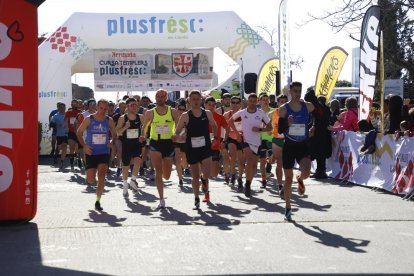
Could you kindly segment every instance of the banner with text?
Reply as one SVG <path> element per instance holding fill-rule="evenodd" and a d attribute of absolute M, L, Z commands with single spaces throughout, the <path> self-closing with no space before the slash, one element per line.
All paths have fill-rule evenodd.
<path fill-rule="evenodd" d="M 376 83 L 376 77 L 378 58 L 378 49 L 380 33 L 380 6 L 371 6 L 366 12 L 362 23 L 360 45 L 360 68 L 359 72 L 360 76 L 360 93 L 359 102 L 360 110 L 359 119 L 367 119 L 371 108 L 374 96 L 374 90 Z"/>
<path fill-rule="evenodd" d="M 188 90 L 196 89 L 201 90 L 211 89 L 213 81 L 213 49 L 181 50 L 139 50 L 132 49 L 128 50 L 94 50 L 94 65 L 95 87 L 95 91 L 152 91 L 161 88 L 171 91 Z"/>
<path fill-rule="evenodd" d="M 358 184 L 373 187 L 378 187 L 391 192 L 399 194 L 404 194 L 411 193 L 414 189 L 414 138 L 404 137 L 396 140 L 395 135 L 386 135 L 378 134 L 376 141 L 376 150 L 374 154 L 360 155 L 358 149 L 364 144 L 365 134 L 342 131 L 333 136 L 333 149 L 331 158 L 327 159 L 327 171 L 330 171 L 329 175 L 335 178 L 349 181 Z"/>
<path fill-rule="evenodd" d="M 270 59 L 264 64 L 259 72 L 256 91 L 257 91 L 257 95 L 260 95 L 260 93 L 266 93 L 269 95 L 275 95 L 277 90 L 277 73 L 280 69 L 279 59 Z"/>
<path fill-rule="evenodd" d="M 340 47 L 332 47 L 326 52 L 321 61 L 318 71 L 316 79 L 315 88 L 315 92 L 316 96 L 322 95 L 326 97 L 327 101 L 329 101 L 338 78 L 341 72 L 347 58 L 348 54 L 345 50 Z"/>

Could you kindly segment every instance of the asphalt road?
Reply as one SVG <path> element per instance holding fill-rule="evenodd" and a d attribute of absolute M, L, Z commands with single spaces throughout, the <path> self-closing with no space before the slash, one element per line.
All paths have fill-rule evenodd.
<path fill-rule="evenodd" d="M 122 183 L 113 173 L 109 175 L 105 193 L 101 200 L 104 211 L 100 213 L 94 210 L 95 194 L 85 189 L 84 177 L 78 169 L 74 174 L 68 170 L 60 171 L 43 160 L 38 172 L 38 211 L 34 220 L 25 225 L 0 226 L 0 275 L 87 275 L 92 274 L 139 275 L 285 274 L 289 275 L 298 274 L 414 274 L 414 202 L 403 201 L 399 196 L 329 179 L 322 181 L 306 180 L 306 196 L 298 197 L 294 182 L 293 208 L 295 223 L 287 223 L 283 221 L 284 205 L 273 185 L 264 190 L 260 189 L 259 177 L 252 183 L 253 195 L 251 200 L 224 183 L 222 177 L 210 181 L 211 204 L 202 203 L 201 211 L 193 210 L 193 198 L 190 177 L 185 178 L 184 188 L 178 188 L 176 173 L 172 173 L 171 181 L 166 182 L 165 192 L 167 209 L 157 210 L 157 192 L 153 182 L 146 179 L 139 179 L 140 191 L 135 194 L 131 192 L 127 200 L 122 195 Z"/>

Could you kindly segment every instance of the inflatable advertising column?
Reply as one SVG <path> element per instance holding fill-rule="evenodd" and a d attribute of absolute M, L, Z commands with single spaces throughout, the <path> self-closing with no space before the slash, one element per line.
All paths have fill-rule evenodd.
<path fill-rule="evenodd" d="M 0 0 L 0 221 L 30 220 L 35 216 L 37 203 L 37 177 L 38 155 L 38 72 L 37 21 L 37 7 L 44 1 L 14 0 Z"/>

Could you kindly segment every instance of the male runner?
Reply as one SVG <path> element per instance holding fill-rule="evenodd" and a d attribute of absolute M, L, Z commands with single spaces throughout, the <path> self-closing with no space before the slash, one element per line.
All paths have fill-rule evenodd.
<path fill-rule="evenodd" d="M 68 129 L 67 125 L 64 120 L 65 116 L 65 111 L 66 107 L 64 103 L 60 103 L 58 106 L 58 112 L 52 117 L 51 122 L 55 125 L 56 129 L 56 138 L 58 149 L 54 152 L 56 157 L 60 150 L 61 153 L 60 166 L 60 170 L 64 168 L 64 161 L 66 157 L 67 150 L 68 136 Z"/>
<path fill-rule="evenodd" d="M 71 171 L 74 172 L 74 159 L 76 155 L 78 148 L 78 142 L 76 134 L 76 129 L 75 124 L 77 116 L 82 112 L 78 108 L 78 102 L 75 98 L 71 102 L 71 110 L 66 111 L 65 118 L 64 117 L 65 122 L 68 126 L 68 133 L 69 153 L 69 157 L 70 161 Z"/>
<path fill-rule="evenodd" d="M 262 142 L 259 149 L 260 161 L 260 170 L 261 174 L 262 182 L 261 188 L 266 188 L 267 180 L 267 174 L 266 176 L 267 171 L 271 171 L 271 160 L 272 140 L 271 132 L 264 131 L 260 133 Z M 261 93 L 259 96 L 259 100 L 260 108 L 267 114 L 274 110 L 269 105 L 269 96 L 265 93 Z"/>

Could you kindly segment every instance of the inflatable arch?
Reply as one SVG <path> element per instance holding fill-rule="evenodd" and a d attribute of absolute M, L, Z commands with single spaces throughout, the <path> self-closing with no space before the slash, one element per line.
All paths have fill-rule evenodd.
<path fill-rule="evenodd" d="M 234 12 L 211 12 L 209 13 L 138 14 L 114 14 L 74 13 L 61 27 L 39 46 L 39 120 L 43 129 L 41 145 L 41 154 L 48 154 L 50 150 L 48 123 L 48 117 L 51 110 L 55 109 L 57 101 L 69 104 L 72 96 L 71 75 L 77 73 L 94 73 L 93 51 L 99 49 L 172 49 L 213 48 L 218 47 L 236 62 L 243 65 L 243 71 L 258 73 L 262 65 L 269 59 L 274 57 L 274 49 Z"/>

